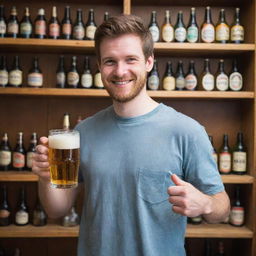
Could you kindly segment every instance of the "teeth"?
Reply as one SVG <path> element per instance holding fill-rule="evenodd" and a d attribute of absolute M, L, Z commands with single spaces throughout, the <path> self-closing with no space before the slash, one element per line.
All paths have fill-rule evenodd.
<path fill-rule="evenodd" d="M 128 81 L 114 81 L 113 83 L 117 85 L 124 85 L 130 82 Z"/>

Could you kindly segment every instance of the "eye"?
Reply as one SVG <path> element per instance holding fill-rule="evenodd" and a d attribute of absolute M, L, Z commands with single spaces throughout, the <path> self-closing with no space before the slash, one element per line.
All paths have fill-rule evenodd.
<path fill-rule="evenodd" d="M 138 60 L 134 57 L 129 57 L 127 60 L 128 63 L 134 63 Z"/>
<path fill-rule="evenodd" d="M 106 65 L 110 66 L 114 64 L 114 60 L 108 59 L 109 60 L 105 60 L 104 63 Z"/>

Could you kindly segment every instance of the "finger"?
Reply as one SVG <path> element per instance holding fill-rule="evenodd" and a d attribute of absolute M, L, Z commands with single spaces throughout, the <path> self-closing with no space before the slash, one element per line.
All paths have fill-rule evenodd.
<path fill-rule="evenodd" d="M 183 186 L 170 186 L 169 188 L 168 186 L 167 193 L 171 196 L 185 196 L 186 194 L 186 188 Z"/>
<path fill-rule="evenodd" d="M 36 148 L 36 152 L 39 154 L 43 154 L 47 155 L 48 153 L 48 147 L 47 147 L 43 145 L 37 145 Z"/>
<path fill-rule="evenodd" d="M 175 174 L 174 174 L 170 176 L 172 177 L 171 178 L 175 185 L 180 186 L 188 184 L 187 183 L 181 179 Z"/>
<path fill-rule="evenodd" d="M 175 204 L 172 208 L 173 212 L 178 213 L 176 214 L 180 214 L 184 216 L 188 216 L 188 213 L 183 207 L 175 206 Z"/>
<path fill-rule="evenodd" d="M 40 138 L 40 143 L 43 145 L 48 146 L 48 138 L 44 136 Z"/>

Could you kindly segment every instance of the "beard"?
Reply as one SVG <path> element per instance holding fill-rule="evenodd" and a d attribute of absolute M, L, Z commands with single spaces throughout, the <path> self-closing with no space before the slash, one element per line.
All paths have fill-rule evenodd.
<path fill-rule="evenodd" d="M 141 91 L 144 87 L 146 83 L 147 72 L 144 73 L 144 74 L 139 77 L 138 76 L 136 80 L 132 80 L 134 81 L 134 85 L 133 85 L 128 93 L 124 93 L 120 92 L 118 88 L 116 88 L 113 86 L 105 85 L 106 84 L 108 84 L 107 82 L 105 83 L 104 86 L 107 91 L 112 99 L 117 102 L 122 103 L 128 102 L 134 99 Z M 123 79 L 115 79 L 117 80 L 126 80 L 122 78 Z M 114 78 L 113 80 L 115 80 Z"/>

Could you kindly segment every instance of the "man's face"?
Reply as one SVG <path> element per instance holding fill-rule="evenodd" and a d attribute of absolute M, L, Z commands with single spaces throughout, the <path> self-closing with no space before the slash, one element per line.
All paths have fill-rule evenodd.
<path fill-rule="evenodd" d="M 101 42 L 100 49 L 101 58 L 100 67 L 102 78 L 103 83 L 106 89 L 110 95 L 115 101 L 120 102 L 127 102 L 135 98 L 141 91 L 144 86 L 146 86 L 146 81 L 147 73 L 152 69 L 153 63 L 153 57 L 149 57 L 146 61 L 142 48 L 141 40 L 138 36 L 131 34 L 126 34 L 113 39 L 105 39 Z"/>

